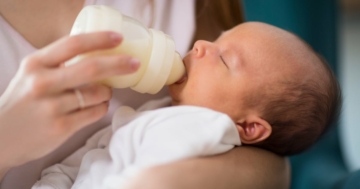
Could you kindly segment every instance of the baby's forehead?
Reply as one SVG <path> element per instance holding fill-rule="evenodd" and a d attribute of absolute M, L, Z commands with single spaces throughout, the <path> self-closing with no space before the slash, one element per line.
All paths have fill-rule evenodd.
<path fill-rule="evenodd" d="M 237 25 L 232 29 L 222 33 L 237 39 L 235 38 L 240 38 L 244 39 L 245 38 L 249 39 L 254 40 L 258 39 L 270 41 L 273 43 L 282 43 L 282 45 L 286 46 L 295 45 L 300 42 L 300 40 L 297 36 L 290 32 L 275 26 L 264 23 L 258 22 L 248 22 Z"/>
<path fill-rule="evenodd" d="M 244 38 L 248 38 L 250 42 L 258 42 L 263 43 L 260 45 L 267 45 L 266 49 L 272 49 L 273 51 L 278 50 L 280 54 L 284 54 L 291 55 L 295 57 L 299 60 L 304 59 L 308 59 L 308 56 L 315 55 L 315 53 L 307 43 L 299 37 L 293 33 L 280 28 L 275 26 L 264 23 L 258 22 L 248 22 L 239 25 L 234 28 L 233 37 L 237 38 L 247 36 Z"/>
<path fill-rule="evenodd" d="M 282 72 L 292 78 L 307 73 L 314 73 L 313 69 L 320 65 L 318 57 L 308 44 L 294 34 L 282 29 L 268 24 L 256 22 L 250 22 L 246 23 L 242 23 L 223 35 L 228 35 L 228 37 L 234 41 L 233 45 L 244 46 L 241 50 L 245 49 L 246 53 L 241 55 L 246 55 L 245 59 L 247 59 L 249 64 L 252 60 L 261 62 L 262 68 L 263 69 L 269 68 L 269 71 Z"/>

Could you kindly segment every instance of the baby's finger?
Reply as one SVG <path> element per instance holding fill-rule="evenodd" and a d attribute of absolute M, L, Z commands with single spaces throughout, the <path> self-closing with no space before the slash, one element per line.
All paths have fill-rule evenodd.
<path fill-rule="evenodd" d="M 75 88 L 82 85 L 87 84 L 107 78 L 112 76 L 132 73 L 136 71 L 140 65 L 139 61 L 128 56 L 122 55 L 117 55 L 113 56 L 93 57 L 85 59 L 76 64 L 61 69 L 57 69 L 53 76 L 56 84 L 51 86 L 54 89 L 49 89 L 53 92 L 57 92 L 62 91 L 68 89 Z"/>
<path fill-rule="evenodd" d="M 45 65 L 49 67 L 59 66 L 61 64 L 77 55 L 88 52 L 96 50 L 105 49 L 114 47 L 119 44 L 122 40 L 122 36 L 120 34 L 113 32 L 97 32 L 93 33 L 82 34 L 78 35 L 69 37 L 65 37 L 38 51 L 32 56 L 39 61 L 39 65 Z"/>

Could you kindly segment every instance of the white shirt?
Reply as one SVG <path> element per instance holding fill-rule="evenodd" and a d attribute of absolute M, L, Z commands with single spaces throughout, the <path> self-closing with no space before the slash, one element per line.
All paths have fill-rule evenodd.
<path fill-rule="evenodd" d="M 86 145 L 64 160 L 61 164 L 57 164 L 48 168 L 43 171 L 41 179 L 31 189 L 119 189 L 132 177 L 145 168 L 152 166 L 168 163 L 188 158 L 213 155 L 226 152 L 241 144 L 238 132 L 234 123 L 226 114 L 221 113 L 205 108 L 193 106 L 178 106 L 159 108 L 169 104 L 171 98 L 166 98 L 160 100 L 152 101 L 146 104 L 137 111 L 129 107 L 124 106 L 118 109 L 114 116 L 112 126 L 102 130 L 89 139 Z"/>
<path fill-rule="evenodd" d="M 68 155 L 83 145 L 85 140 L 95 132 L 105 126 L 109 125 L 114 112 L 119 106 L 124 105 L 130 106 L 136 108 L 148 100 L 165 96 L 168 93 L 166 89 L 162 90 L 159 94 L 155 95 L 141 94 L 128 89 L 115 89 L 110 105 L 109 113 L 102 119 L 79 132 L 53 153 L 41 159 L 10 170 L 1 182 L 1 189 L 5 189 L 30 188 L 39 177 L 42 170 L 50 165 L 60 161 Z M 154 24 L 153 28 L 163 31 L 174 38 L 177 51 L 184 56 L 189 48 L 195 29 L 195 0 L 154 0 L 155 10 Z M 0 95 L 4 92 L 7 86 L 19 67 L 20 61 L 27 55 L 37 50 L 15 30 L 0 16 Z M 150 8 L 146 0 L 86 0 L 85 5 L 101 4 L 112 6 L 119 9 L 125 14 L 138 19 L 145 24 L 149 23 Z"/>

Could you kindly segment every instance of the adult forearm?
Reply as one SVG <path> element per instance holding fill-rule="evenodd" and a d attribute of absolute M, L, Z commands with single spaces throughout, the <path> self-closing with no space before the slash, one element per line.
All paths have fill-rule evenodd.
<path fill-rule="evenodd" d="M 8 170 L 9 169 L 1 168 L 0 169 L 0 183 L 5 174 Z"/>
<path fill-rule="evenodd" d="M 239 147 L 225 154 L 211 157 L 200 158 L 192 159 L 152 168 L 145 171 L 129 182 L 128 189 L 166 189 L 170 188 L 175 189 L 197 189 L 201 188 L 214 189 L 230 189 L 249 188 L 256 189 L 264 188 L 285 189 L 289 187 L 290 178 L 290 171 L 287 159 L 279 157 L 269 152 L 260 149 L 247 147 Z"/>
<path fill-rule="evenodd" d="M 8 171 L 13 167 L 14 167 L 20 164 L 21 163 L 17 161 L 20 161 L 18 157 L 12 157 L 12 156 L 14 152 L 11 147 L 11 143 L 8 142 L 7 138 L 10 138 L 3 133 L 5 133 L 1 128 L 2 125 L 0 125 L 0 147 L 1 151 L 0 158 L 0 182 Z M 0 124 L 2 121 L 1 116 L 0 118 Z"/>
<path fill-rule="evenodd" d="M 0 156 L 0 183 L 1 181 L 5 175 L 11 168 L 11 166 L 7 164 L 7 162 L 2 159 L 1 158 Z"/>

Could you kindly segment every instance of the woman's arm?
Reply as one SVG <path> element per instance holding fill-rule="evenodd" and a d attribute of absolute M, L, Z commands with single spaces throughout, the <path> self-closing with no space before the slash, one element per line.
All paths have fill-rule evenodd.
<path fill-rule="evenodd" d="M 97 84 L 88 84 L 114 75 L 132 73 L 139 67 L 139 62 L 134 62 L 131 57 L 124 55 L 90 57 L 72 66 L 65 67 L 61 66 L 64 62 L 80 54 L 97 50 L 112 48 L 120 44 L 122 38 L 119 34 L 111 32 L 97 32 L 99 33 L 84 34 L 61 39 L 31 54 L 21 62 L 20 68 L 0 98 L 0 181 L 9 168 L 40 158 L 54 150 L 79 130 L 103 117 L 107 111 L 111 94 L 111 88 Z"/>
<path fill-rule="evenodd" d="M 289 188 L 290 180 L 290 167 L 287 159 L 276 155 L 270 152 L 260 149 L 252 147 L 238 147 L 227 153 L 215 156 L 185 160 L 183 161 L 155 167 L 145 170 L 130 182 L 127 189 L 185 189 L 197 189 L 201 188 L 212 189 L 236 189 L 243 188 L 260 189 L 264 188 L 271 189 L 285 189 Z"/>
<path fill-rule="evenodd" d="M 13 166 L 12 166 L 5 162 L 1 161 L 0 162 L 0 166 L 1 164 L 0 169 L 0 184 L 2 179 L 5 175 Z"/>

